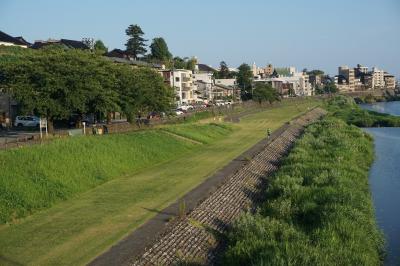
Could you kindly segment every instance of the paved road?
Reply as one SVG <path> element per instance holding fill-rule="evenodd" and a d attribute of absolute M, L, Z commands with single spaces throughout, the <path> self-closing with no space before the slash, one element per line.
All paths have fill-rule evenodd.
<path fill-rule="evenodd" d="M 1 129 L 0 134 L 0 145 L 4 145 L 7 142 L 13 142 L 19 139 L 26 137 L 30 137 L 36 134 L 38 134 L 38 132 L 32 131 L 17 131 L 13 130 L 7 131 L 2 131 Z"/>

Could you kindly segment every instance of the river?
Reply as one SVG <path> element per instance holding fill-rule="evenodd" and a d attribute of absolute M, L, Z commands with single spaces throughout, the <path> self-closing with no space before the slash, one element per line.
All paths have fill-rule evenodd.
<path fill-rule="evenodd" d="M 387 247 L 387 257 L 385 261 L 385 265 L 400 265 L 400 128 L 365 128 L 365 130 L 374 136 L 375 152 L 376 158 L 370 170 L 369 179 L 378 224 L 385 235 Z M 373 104 L 364 104 L 360 107 L 370 110 L 387 113 L 395 115 L 400 115 L 400 102 L 384 102 Z"/>

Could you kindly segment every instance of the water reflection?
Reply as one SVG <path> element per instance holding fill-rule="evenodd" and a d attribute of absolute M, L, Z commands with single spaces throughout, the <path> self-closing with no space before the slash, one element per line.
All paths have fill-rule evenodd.
<path fill-rule="evenodd" d="M 400 128 L 366 128 L 365 130 L 374 136 L 375 152 L 376 158 L 370 170 L 369 179 L 372 195 L 376 211 L 376 215 L 378 224 L 383 231 L 386 238 L 388 255 L 384 265 L 400 265 Z M 396 115 L 400 115 L 400 102 L 386 102 L 388 103 L 363 104 L 362 108 Z"/>

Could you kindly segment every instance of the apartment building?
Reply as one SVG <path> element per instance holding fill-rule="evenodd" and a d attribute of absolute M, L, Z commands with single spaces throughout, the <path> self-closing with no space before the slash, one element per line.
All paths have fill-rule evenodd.
<path fill-rule="evenodd" d="M 339 73 L 338 82 L 338 89 L 342 91 L 354 91 L 355 89 L 355 72 L 354 68 L 350 68 L 347 66 L 340 66 L 338 69 L 338 75 Z"/>
<path fill-rule="evenodd" d="M 372 88 L 375 89 L 380 88 L 384 88 L 385 86 L 384 73 L 385 75 L 384 71 L 379 69 L 375 67 L 373 67 L 372 70 Z"/>
<path fill-rule="evenodd" d="M 164 78 L 164 82 L 171 87 L 175 88 L 176 98 L 176 104 L 179 106 L 189 104 L 196 102 L 197 98 L 196 87 L 193 81 L 193 75 L 191 70 L 181 69 L 177 69 L 175 70 L 160 70 L 159 72 L 162 76 Z"/>
<path fill-rule="evenodd" d="M 213 80 L 213 73 L 209 72 L 205 72 L 197 73 L 195 72 L 193 75 L 193 80 L 196 87 L 197 85 L 198 97 L 199 98 L 203 100 L 212 100 Z"/>
<path fill-rule="evenodd" d="M 215 79 L 214 82 L 215 85 L 221 85 L 231 87 L 236 87 L 237 83 L 236 79 L 235 78 L 232 78 L 228 79 Z"/>
<path fill-rule="evenodd" d="M 394 76 L 393 75 L 385 74 L 384 77 L 385 88 L 389 90 L 394 90 L 396 87 L 396 80 Z"/>

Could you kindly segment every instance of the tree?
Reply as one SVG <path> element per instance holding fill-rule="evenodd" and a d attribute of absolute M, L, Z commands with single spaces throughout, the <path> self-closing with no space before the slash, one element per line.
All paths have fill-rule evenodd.
<path fill-rule="evenodd" d="M 130 25 L 126 30 L 126 35 L 130 37 L 129 38 L 126 44 L 126 48 L 127 53 L 131 55 L 134 59 L 137 59 L 140 55 L 144 55 L 147 51 L 145 43 L 147 40 L 142 37 L 144 33 L 140 27 L 140 26 L 136 25 Z"/>
<path fill-rule="evenodd" d="M 164 62 L 169 60 L 172 58 L 172 54 L 169 52 L 168 47 L 164 39 L 160 37 L 156 38 L 154 38 L 150 46 L 151 54 L 151 58 L 154 59 L 159 60 L 157 61 Z"/>
<path fill-rule="evenodd" d="M 22 52 L 24 56 L 13 56 L 14 60 L 8 62 L 7 58 L 1 57 L 0 62 L 0 79 L 0 86 L 13 96 L 19 103 L 22 112 L 34 114 L 47 118 L 50 133 L 53 129 L 53 121 L 56 119 L 67 119 L 73 114 L 81 115 L 88 112 L 100 112 L 104 113 L 118 110 L 118 95 L 114 90 L 114 85 L 115 81 L 111 71 L 112 63 L 108 62 L 96 55 L 83 51 L 73 49 L 69 50 L 57 49 L 41 50 Z"/>
<path fill-rule="evenodd" d="M 176 69 L 183 69 L 194 70 L 197 63 L 197 62 L 196 58 L 192 57 L 193 58 L 184 57 L 186 58 L 174 57 L 173 60 L 173 67 Z"/>
<path fill-rule="evenodd" d="M 325 84 L 324 88 L 324 92 L 328 94 L 335 93 L 339 92 L 338 91 L 338 89 L 336 85 L 332 82 L 327 82 L 329 83 Z"/>
<path fill-rule="evenodd" d="M 324 71 L 316 69 L 317 70 L 312 70 L 307 72 L 308 75 L 313 75 L 315 76 L 324 75 Z"/>
<path fill-rule="evenodd" d="M 161 112 L 169 111 L 172 107 L 174 100 L 174 90 L 168 86 L 165 85 L 161 76 L 156 72 L 150 69 L 145 68 L 137 69 L 132 69 L 126 66 L 118 66 L 118 71 L 117 76 L 119 92 L 121 96 L 121 107 L 122 111 L 127 117 L 129 122 L 133 122 L 138 114 L 145 114 L 152 111 Z"/>
<path fill-rule="evenodd" d="M 227 78 L 231 78 L 232 76 L 228 67 L 225 61 L 222 61 L 220 64 L 220 69 L 218 74 L 219 78 L 225 79 Z"/>
<path fill-rule="evenodd" d="M 251 99 L 252 96 L 251 91 L 252 85 L 253 73 L 249 65 L 244 63 L 238 67 L 239 70 L 237 74 L 237 83 L 241 90 L 241 96 L 242 100 L 247 100 Z"/>
<path fill-rule="evenodd" d="M 101 40 L 96 40 L 95 44 L 94 45 L 94 51 L 96 54 L 103 55 L 108 52 L 108 49 Z"/>
<path fill-rule="evenodd" d="M 261 83 L 258 82 L 255 87 L 253 93 L 253 100 L 257 101 L 260 104 L 267 101 L 271 104 L 276 101 L 280 101 L 280 96 L 278 92 L 270 85 L 269 84 Z"/>

